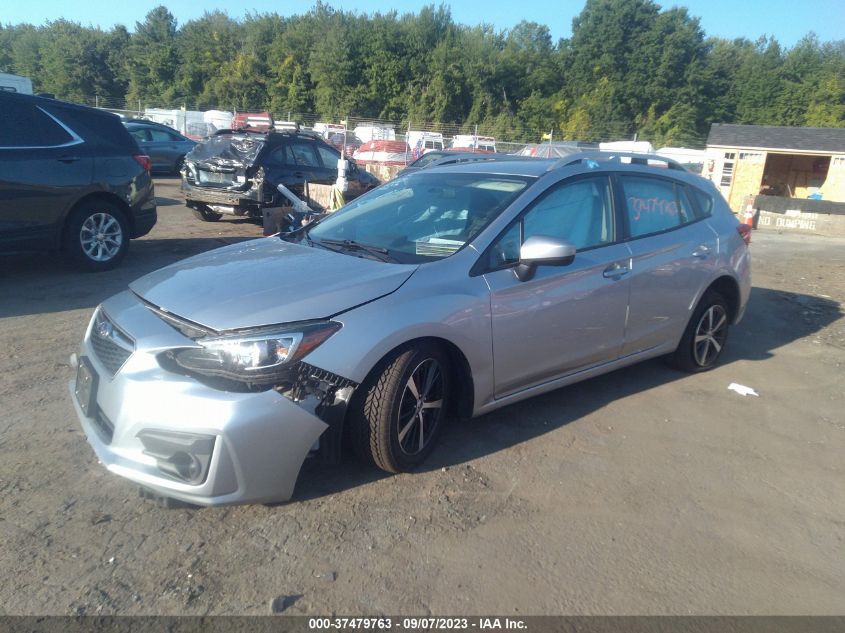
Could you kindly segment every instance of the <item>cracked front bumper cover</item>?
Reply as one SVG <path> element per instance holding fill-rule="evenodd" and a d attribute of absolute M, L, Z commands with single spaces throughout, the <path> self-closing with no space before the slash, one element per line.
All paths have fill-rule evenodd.
<path fill-rule="evenodd" d="M 128 291 L 110 299 L 103 306 L 110 318 L 134 340 L 135 350 L 113 377 L 98 357 L 90 338 L 97 335 L 89 325 L 81 352 L 98 376 L 94 405 L 86 414 L 78 401 L 73 380 L 68 384 L 72 403 L 90 445 L 105 468 L 164 497 L 199 505 L 286 501 L 290 499 L 303 462 L 319 439 L 321 453 L 330 455 L 337 449 L 347 404 L 357 384 L 304 363 L 298 363 L 289 385 L 264 391 L 232 392 L 219 390 L 186 376 L 164 371 L 156 358 L 163 348 L 187 344 L 189 340 L 158 317 Z M 203 480 L 195 484 L 183 481 L 162 469 L 138 436 L 144 432 L 174 433 L 213 438 L 213 448 Z"/>

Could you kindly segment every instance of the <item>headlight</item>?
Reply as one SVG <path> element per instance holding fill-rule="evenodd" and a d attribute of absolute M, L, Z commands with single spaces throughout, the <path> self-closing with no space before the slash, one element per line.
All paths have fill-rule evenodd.
<path fill-rule="evenodd" d="M 170 356 L 177 364 L 187 370 L 208 376 L 219 376 L 246 383 L 268 384 L 280 379 L 292 364 L 312 351 L 342 327 L 341 323 L 330 321 L 290 326 L 242 334 L 195 339 L 200 347 L 175 350 Z"/>

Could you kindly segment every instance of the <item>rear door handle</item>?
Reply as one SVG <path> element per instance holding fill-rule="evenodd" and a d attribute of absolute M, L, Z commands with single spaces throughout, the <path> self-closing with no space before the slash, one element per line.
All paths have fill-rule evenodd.
<path fill-rule="evenodd" d="M 707 245 L 703 244 L 697 247 L 692 253 L 693 257 L 702 258 L 706 258 L 710 254 L 711 250 Z"/>
<path fill-rule="evenodd" d="M 70 156 L 66 155 L 58 158 L 57 160 L 60 162 L 66 163 L 70 163 L 75 162 L 80 160 L 80 157 L 76 156 Z"/>
<path fill-rule="evenodd" d="M 630 267 L 626 264 L 614 263 L 606 268 L 603 272 L 603 277 L 608 278 L 617 279 L 622 277 L 630 272 Z"/>

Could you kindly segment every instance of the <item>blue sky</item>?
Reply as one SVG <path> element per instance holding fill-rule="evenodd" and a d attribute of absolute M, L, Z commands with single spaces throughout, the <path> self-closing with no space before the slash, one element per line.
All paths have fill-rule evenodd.
<path fill-rule="evenodd" d="M 784 45 L 791 46 L 811 30 L 823 41 L 842 39 L 845 35 L 845 0 L 814 0 L 810 3 L 799 0 L 687 0 L 683 2 L 660 2 L 664 7 L 677 5 L 686 6 L 692 15 L 699 17 L 706 34 L 728 38 L 743 37 L 755 39 L 761 35 L 773 35 Z M 98 25 L 106 29 L 115 24 L 123 24 L 132 30 L 136 21 L 142 20 L 147 11 L 159 4 L 165 4 L 181 23 L 200 16 L 206 10 L 221 9 L 237 19 L 248 12 L 276 12 L 285 16 L 307 12 L 315 3 L 311 0 L 285 0 L 281 2 L 262 0 L 135 0 L 119 3 L 109 0 L 31 0 L 20 2 L 13 0 L 0 0 L 0 21 L 5 24 L 29 23 L 38 24 L 63 17 L 87 25 Z M 450 4 L 454 21 L 466 24 L 488 23 L 499 29 L 507 29 L 523 19 L 546 24 L 555 39 L 569 36 L 572 19 L 583 8 L 584 0 L 487 0 L 472 2 L 456 0 Z M 394 9 L 400 12 L 415 12 L 422 6 L 433 3 L 420 0 L 394 0 L 389 4 L 376 0 L 327 0 L 335 8 L 366 13 Z"/>

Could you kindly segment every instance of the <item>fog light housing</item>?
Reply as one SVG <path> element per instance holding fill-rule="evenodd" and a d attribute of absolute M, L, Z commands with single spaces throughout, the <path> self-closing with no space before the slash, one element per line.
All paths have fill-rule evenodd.
<path fill-rule="evenodd" d="M 216 437 L 205 435 L 154 430 L 143 430 L 136 435 L 144 446 L 143 453 L 156 459 L 157 468 L 167 476 L 195 485 L 201 484 L 206 480 Z"/>

